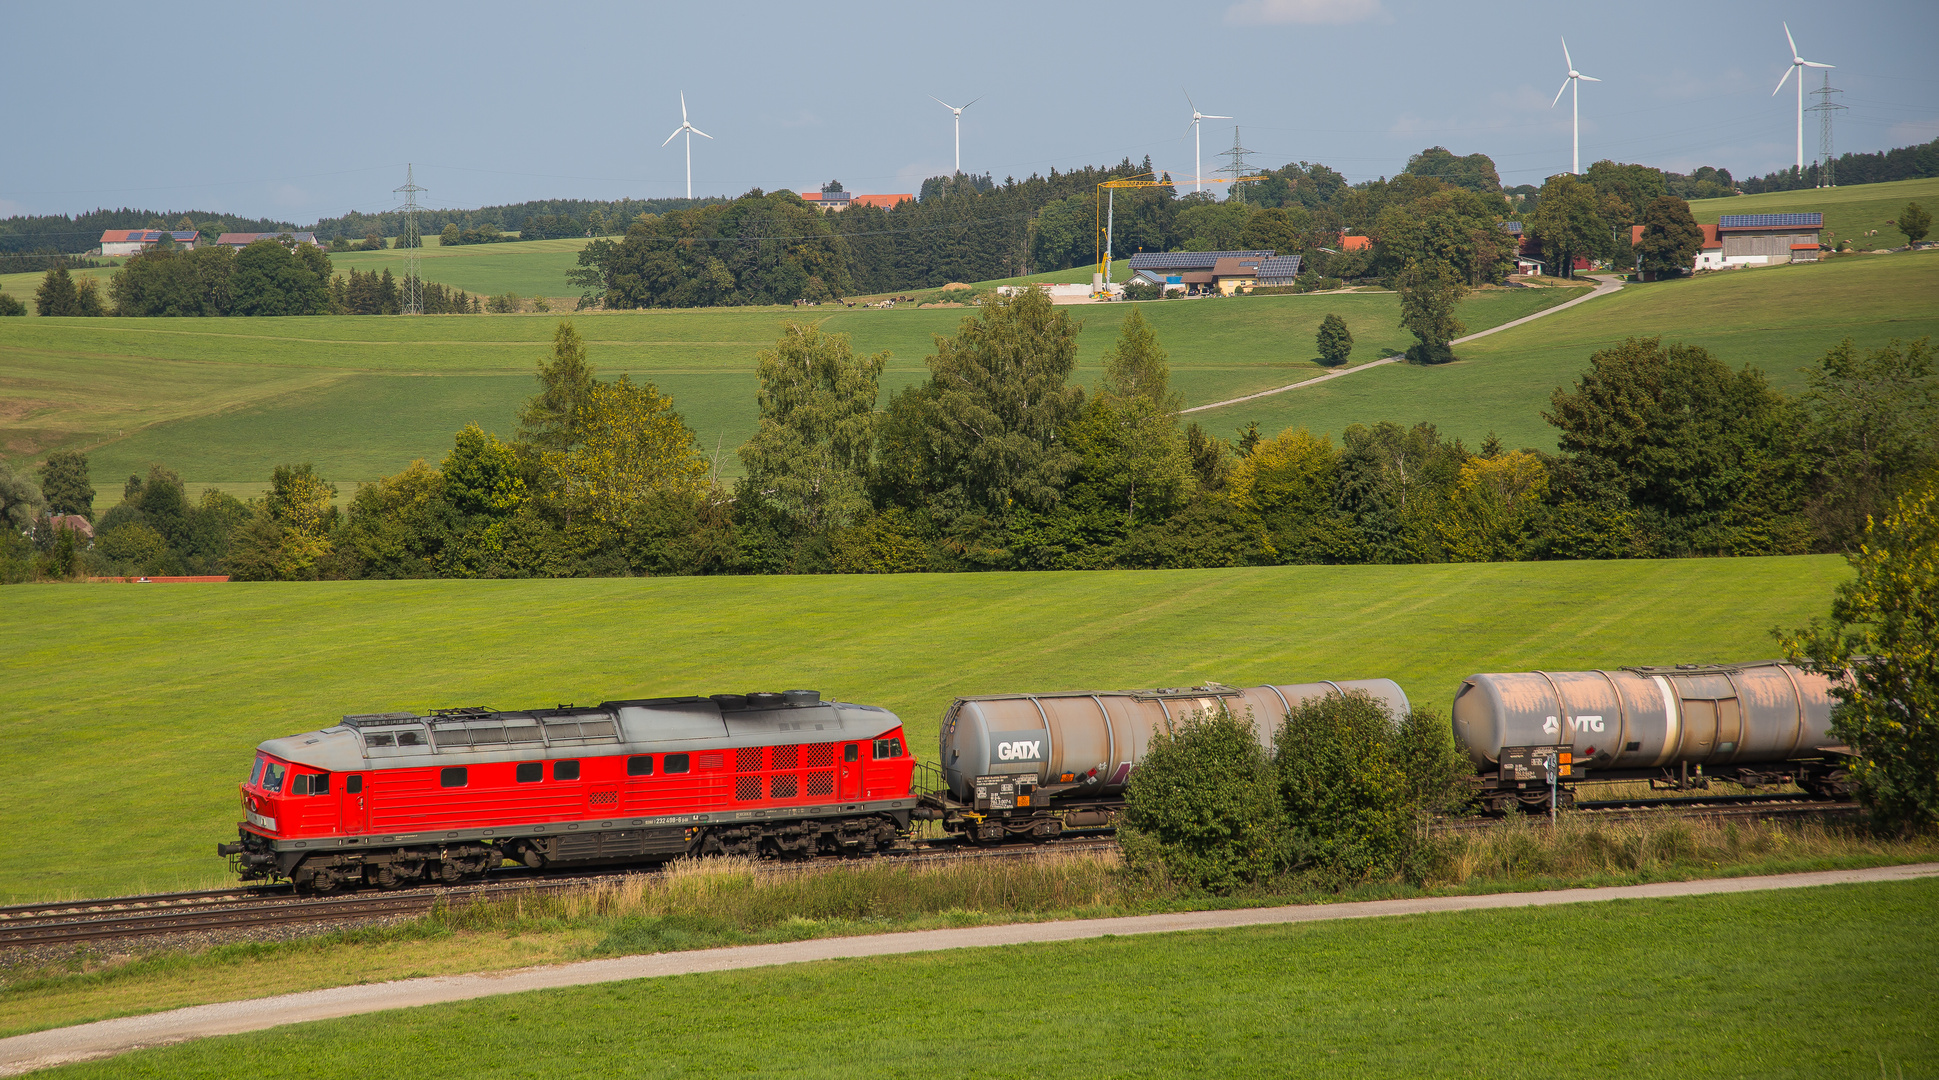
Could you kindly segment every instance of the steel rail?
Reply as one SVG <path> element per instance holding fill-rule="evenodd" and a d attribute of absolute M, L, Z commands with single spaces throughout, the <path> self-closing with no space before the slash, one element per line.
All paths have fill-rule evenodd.
<path fill-rule="evenodd" d="M 10 916 L 0 922 L 0 949 L 216 930 L 232 930 L 295 923 L 332 922 L 428 912 L 439 905 L 568 892 L 631 876 L 664 872 L 662 867 L 618 871 L 606 867 L 527 876 L 527 870 L 506 867 L 500 880 L 331 896 L 297 896 L 284 886 L 273 892 L 243 889 L 111 898 L 89 901 L 17 906 L 0 910 Z M 1052 853 L 1072 854 L 1115 847 L 1115 838 L 1080 834 L 1066 839 L 982 849 L 949 841 L 879 853 L 891 865 L 983 859 L 1014 859 Z M 801 860 L 765 860 L 757 866 L 760 873 L 799 873 L 862 865 L 885 865 L 874 858 L 835 855 Z"/>

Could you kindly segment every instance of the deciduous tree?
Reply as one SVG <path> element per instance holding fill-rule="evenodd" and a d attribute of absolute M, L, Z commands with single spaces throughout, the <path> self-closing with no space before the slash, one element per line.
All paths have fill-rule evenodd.
<path fill-rule="evenodd" d="M 55 515 L 79 515 L 92 522 L 94 518 L 93 503 L 95 492 L 90 482 L 88 460 L 84 453 L 63 450 L 50 453 L 40 470 L 40 486 L 48 504 L 48 513 Z"/>
<path fill-rule="evenodd" d="M 1316 336 L 1316 346 L 1323 361 L 1330 365 L 1343 364 L 1349 359 L 1353 348 L 1353 338 L 1345 322 L 1337 314 L 1328 313 L 1321 323 Z"/>
<path fill-rule="evenodd" d="M 1851 769 L 1861 797 L 1881 823 L 1902 828 L 1929 828 L 1939 821 L 1939 495 L 1929 483 L 1923 490 L 1898 497 L 1886 515 L 1868 524 L 1863 545 L 1849 559 L 1856 576 L 1838 587 L 1829 624 L 1814 622 L 1808 629 L 1776 633 L 1789 655 L 1831 676 L 1836 702 L 1830 732 L 1855 751 Z"/>
<path fill-rule="evenodd" d="M 886 352 L 856 358 L 847 334 L 825 333 L 812 324 L 788 323 L 775 347 L 757 354 L 759 425 L 754 437 L 738 451 L 748 475 L 740 486 L 746 500 L 770 508 L 800 533 L 821 533 L 850 524 L 867 510 L 866 480 L 874 448 L 879 377 L 890 355 Z"/>
<path fill-rule="evenodd" d="M 1916 202 L 1910 202 L 1900 213 L 1897 219 L 1897 227 L 1906 236 L 1908 244 L 1917 244 L 1929 234 L 1931 223 L 1931 215 Z"/>
<path fill-rule="evenodd" d="M 1868 518 L 1882 513 L 1909 482 L 1939 463 L 1939 386 L 1928 338 L 1905 343 L 1895 339 L 1881 349 L 1860 351 L 1848 337 L 1805 370 L 1809 388 L 1801 400 L 1810 418 L 1807 440 L 1815 465 L 1816 504 L 1812 510 L 1821 536 L 1835 547 L 1845 548 L 1857 542 Z"/>
<path fill-rule="evenodd" d="M 577 415 L 577 443 L 564 450 L 549 451 L 542 457 L 546 467 L 557 479 L 558 489 L 568 514 L 607 527 L 618 527 L 629 513 L 657 491 L 690 491 L 708 471 L 706 461 L 698 452 L 693 434 L 673 407 L 673 400 L 650 383 L 634 384 L 624 375 L 615 383 L 595 383 Z"/>
<path fill-rule="evenodd" d="M 1446 263 L 1437 261 L 1424 262 L 1410 261 L 1397 279 L 1396 287 L 1401 299 L 1402 325 L 1416 336 L 1418 344 L 1408 350 L 1408 358 L 1417 363 L 1442 363 L 1454 359 L 1450 343 L 1466 329 L 1454 314 L 1458 304 L 1468 291 Z"/>
<path fill-rule="evenodd" d="M 1703 243 L 1703 232 L 1691 213 L 1687 202 L 1674 196 L 1664 195 L 1652 200 L 1643 214 L 1643 233 L 1635 246 L 1640 259 L 1640 269 L 1647 274 L 1674 276 L 1690 270 Z"/>

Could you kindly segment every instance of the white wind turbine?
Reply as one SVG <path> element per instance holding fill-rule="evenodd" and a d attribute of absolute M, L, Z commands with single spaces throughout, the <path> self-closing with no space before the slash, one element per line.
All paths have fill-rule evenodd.
<path fill-rule="evenodd" d="M 1195 104 L 1186 92 L 1188 104 L 1192 106 L 1192 125 L 1194 136 L 1195 157 L 1194 162 L 1194 192 L 1200 191 L 1201 187 L 1200 177 L 1202 172 L 1199 131 L 1200 121 L 1204 119 L 1231 119 L 1231 116 L 1223 116 L 1200 113 L 1196 108 Z"/>
<path fill-rule="evenodd" d="M 1552 109 L 1558 102 L 1563 93 L 1575 86 L 1575 91 L 1572 95 L 1573 131 L 1572 174 L 1581 175 L 1579 145 L 1579 81 L 1601 82 L 1601 80 L 1581 74 L 1575 67 L 1566 46 L 1566 39 L 1562 38 L 1562 44 L 1568 69 L 1568 73 L 1564 83 L 1552 103 Z"/>
<path fill-rule="evenodd" d="M 692 199 L 691 162 L 691 138 L 695 133 L 711 140 L 713 137 L 699 130 L 689 122 L 684 99 L 684 92 L 680 92 L 682 123 L 662 144 L 663 148 L 674 138 L 686 133 L 686 172 L 687 198 Z"/>
<path fill-rule="evenodd" d="M 1812 68 L 1831 69 L 1835 66 L 1805 60 L 1799 56 L 1787 23 L 1783 24 L 1792 56 L 1791 64 L 1787 69 L 1773 93 L 1774 98 L 1795 71 L 1797 77 L 1797 167 L 1801 175 L 1804 162 L 1803 148 L 1804 144 L 1804 129 L 1802 95 L 1803 74 L 1801 68 Z"/>
<path fill-rule="evenodd" d="M 961 174 L 960 159 L 960 124 L 962 113 L 969 107 L 980 101 L 980 97 L 972 100 L 961 107 L 952 106 L 938 98 L 930 95 L 934 100 L 953 112 L 955 124 L 955 170 L 956 174 Z"/>

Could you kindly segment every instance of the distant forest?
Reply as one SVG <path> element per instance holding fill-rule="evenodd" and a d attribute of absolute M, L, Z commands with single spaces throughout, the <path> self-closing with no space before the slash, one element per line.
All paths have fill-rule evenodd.
<path fill-rule="evenodd" d="M 585 235 L 588 228 L 598 231 L 592 223 L 596 212 L 608 231 L 623 232 L 627 224 L 642 214 L 658 215 L 697 208 L 725 201 L 717 196 L 697 199 L 540 200 L 471 209 L 429 209 L 418 211 L 419 233 L 426 235 L 439 233 L 450 223 L 463 230 L 527 231 L 527 222 L 537 219 L 542 236 L 521 238 L 548 238 L 553 235 Z M 312 228 L 320 240 L 360 239 L 373 232 L 389 238 L 403 234 L 403 214 L 393 211 L 374 214 L 355 212 L 338 217 L 320 219 Z M 556 224 L 569 219 L 577 226 L 569 232 L 558 229 Z"/>
<path fill-rule="evenodd" d="M 1939 138 L 1925 144 L 1872 153 L 1847 153 L 1838 157 L 1832 167 L 1832 181 L 1837 187 L 1939 177 Z M 1814 161 L 1801 172 L 1794 168 L 1777 171 L 1760 178 L 1747 179 L 1737 186 L 1745 194 L 1756 194 L 1818 187 L 1820 167 Z"/>
<path fill-rule="evenodd" d="M 0 256 L 25 253 L 84 252 L 98 246 L 102 232 L 112 229 L 197 229 L 211 239 L 222 232 L 268 232 L 297 229 L 293 223 L 271 219 L 247 218 L 201 210 L 159 212 L 124 208 L 113 210 L 100 209 L 76 216 L 60 215 L 18 216 L 0 220 Z M 0 264 L 0 272 L 14 272 L 16 268 Z M 45 269 L 40 265 L 20 269 Z"/>

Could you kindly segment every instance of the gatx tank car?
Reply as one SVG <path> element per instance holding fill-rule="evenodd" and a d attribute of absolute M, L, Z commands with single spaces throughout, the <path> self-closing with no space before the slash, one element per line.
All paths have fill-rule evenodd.
<path fill-rule="evenodd" d="M 1123 812 L 1129 776 L 1142 759 L 1154 734 L 1195 713 L 1225 708 L 1235 715 L 1250 714 L 1260 741 L 1268 751 L 1285 715 L 1304 701 L 1336 693 L 1368 693 L 1398 718 L 1410 708 L 1403 690 L 1389 679 L 1233 688 L 1219 684 L 1177 689 L 1022 694 L 957 698 L 943 716 L 939 745 L 942 781 L 938 790 L 920 792 L 917 817 L 940 821 L 945 832 L 976 842 L 998 842 L 1012 838 L 1050 839 L 1068 828 L 1109 825 Z"/>
<path fill-rule="evenodd" d="M 794 856 L 879 850 L 907 831 L 915 802 L 910 786 L 914 765 L 899 718 L 879 707 L 823 700 L 814 690 L 615 701 L 595 706 L 507 712 L 481 708 L 345 716 L 336 726 L 262 743 L 241 792 L 246 815 L 236 841 L 217 845 L 243 880 L 288 879 L 300 889 L 322 891 L 362 884 L 386 887 L 472 878 L 509 859 L 535 868 L 651 861 L 704 853 Z"/>
<path fill-rule="evenodd" d="M 1788 664 L 1772 661 L 1731 665 L 1686 665 L 1589 671 L 1476 674 L 1463 682 L 1453 703 L 1452 722 L 1456 742 L 1475 765 L 1482 802 L 1492 810 L 1547 807 L 1551 799 L 1550 767 L 1555 770 L 1554 800 L 1568 806 L 1576 785 L 1586 780 L 1648 780 L 1656 787 L 1685 789 L 1718 778 L 1749 788 L 1794 782 L 1810 793 L 1829 798 L 1849 794 L 1846 750 L 1829 733 L 1832 702 L 1828 677 Z"/>

